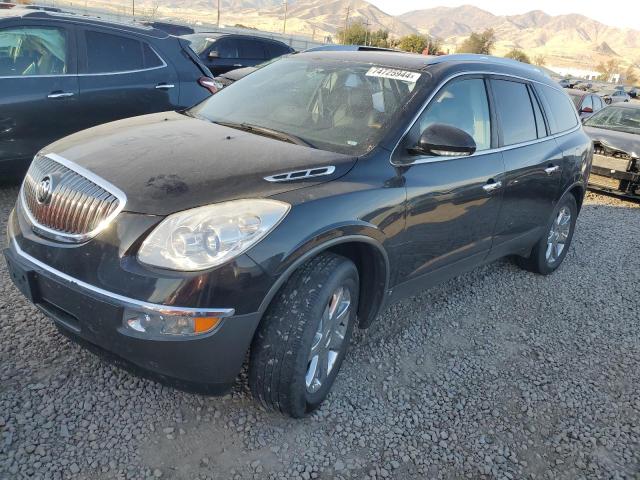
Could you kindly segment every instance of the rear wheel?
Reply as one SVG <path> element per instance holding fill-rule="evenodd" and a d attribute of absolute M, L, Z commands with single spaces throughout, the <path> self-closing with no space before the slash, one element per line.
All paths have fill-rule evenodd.
<path fill-rule="evenodd" d="M 556 270 L 562 263 L 567 253 L 570 246 L 575 228 L 578 213 L 576 199 L 572 194 L 567 194 L 561 200 L 555 208 L 551 221 L 548 225 L 545 233 L 535 245 L 529 257 L 526 258 L 518 257 L 518 264 L 525 269 L 537 273 L 545 275 L 549 274 Z"/>
<path fill-rule="evenodd" d="M 324 253 L 311 260 L 295 272 L 272 302 L 252 343 L 249 368 L 249 385 L 254 396 L 266 407 L 294 417 L 302 417 L 319 407 L 328 394 L 338 373 L 349 343 L 357 312 L 359 288 L 359 280 L 357 268 L 349 259 L 330 253 Z"/>

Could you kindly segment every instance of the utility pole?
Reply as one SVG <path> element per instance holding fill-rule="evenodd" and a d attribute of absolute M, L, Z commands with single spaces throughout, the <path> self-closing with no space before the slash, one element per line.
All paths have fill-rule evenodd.
<path fill-rule="evenodd" d="M 219 29 L 220 26 L 220 6 L 221 0 L 218 0 L 217 3 L 217 20 L 216 24 Z"/>
<path fill-rule="evenodd" d="M 370 23 L 368 19 L 368 17 L 365 17 L 366 22 L 363 22 L 363 26 L 364 24 L 366 28 L 365 33 L 365 46 L 368 46 L 368 41 L 369 27 Z"/>
<path fill-rule="evenodd" d="M 135 0 L 132 0 L 132 15 L 135 20 Z"/>
<path fill-rule="evenodd" d="M 346 43 L 347 31 L 348 27 L 349 17 L 351 8 L 350 4 L 348 7 L 347 5 L 346 12 L 345 23 L 343 39 L 342 38 L 343 43 Z"/>
<path fill-rule="evenodd" d="M 284 19 L 283 30 L 283 34 L 287 33 L 286 32 L 287 11 L 287 9 L 288 5 L 287 0 L 285 0 L 283 1 L 284 7 Z"/>

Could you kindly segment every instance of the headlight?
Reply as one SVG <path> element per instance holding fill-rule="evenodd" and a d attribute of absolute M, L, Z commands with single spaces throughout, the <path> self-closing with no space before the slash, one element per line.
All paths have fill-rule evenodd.
<path fill-rule="evenodd" d="M 290 209 L 290 204 L 273 200 L 258 199 L 231 201 L 193 209 L 173 214 L 161 222 L 143 243 L 137 258 L 144 264 L 167 269 L 183 271 L 198 271 L 217 266 L 243 253 L 262 239 L 283 219 Z"/>

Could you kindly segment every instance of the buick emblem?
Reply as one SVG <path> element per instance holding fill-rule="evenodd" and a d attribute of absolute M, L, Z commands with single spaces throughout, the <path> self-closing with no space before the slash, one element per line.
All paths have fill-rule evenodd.
<path fill-rule="evenodd" d="M 36 199 L 38 203 L 42 205 L 46 205 L 50 203 L 52 197 L 53 189 L 53 185 L 52 178 L 48 175 L 43 177 L 37 187 L 36 192 Z"/>

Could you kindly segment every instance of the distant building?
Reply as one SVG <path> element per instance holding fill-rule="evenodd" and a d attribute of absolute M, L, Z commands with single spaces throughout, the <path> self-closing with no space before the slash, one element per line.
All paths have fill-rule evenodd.
<path fill-rule="evenodd" d="M 602 72 L 571 67 L 567 67 L 547 66 L 548 69 L 564 77 L 571 77 L 584 79 L 589 80 L 597 80 L 602 74 Z M 621 76 L 620 72 L 612 75 L 606 80 L 611 83 L 619 83 Z"/>

